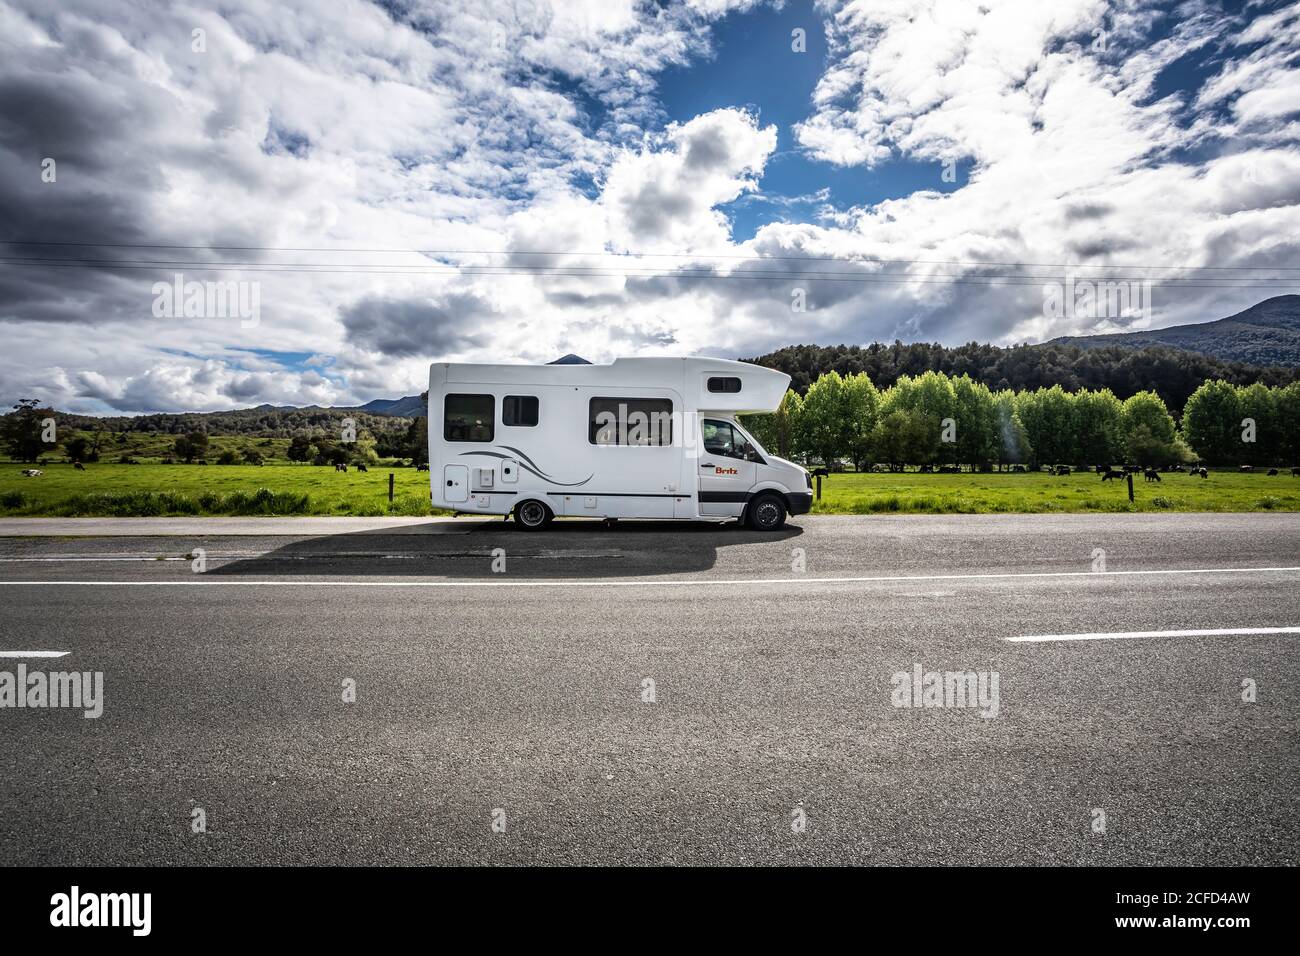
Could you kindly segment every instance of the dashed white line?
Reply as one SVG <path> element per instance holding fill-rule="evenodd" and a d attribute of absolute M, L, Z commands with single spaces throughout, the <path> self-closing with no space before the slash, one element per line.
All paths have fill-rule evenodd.
<path fill-rule="evenodd" d="M 1300 627 L 1255 627 L 1253 628 L 1230 628 L 1173 630 L 1087 633 L 1008 637 L 1003 640 L 1018 643 L 1030 643 L 1148 638 L 1230 636 L 1246 635 L 1300 634 Z"/>

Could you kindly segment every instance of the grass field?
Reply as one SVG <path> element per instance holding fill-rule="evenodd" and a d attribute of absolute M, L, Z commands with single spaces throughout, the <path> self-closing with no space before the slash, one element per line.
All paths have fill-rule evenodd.
<path fill-rule="evenodd" d="M 231 465 L 88 464 L 82 473 L 65 463 L 38 466 L 44 473 L 35 479 L 22 476 L 23 464 L 0 464 L 0 516 L 122 516 L 183 515 L 350 515 L 359 516 L 431 514 L 429 474 L 412 468 L 373 467 L 367 472 L 336 472 L 332 466 L 278 463 L 263 466 Z M 395 501 L 387 501 L 388 473 L 395 475 Z"/>
<path fill-rule="evenodd" d="M 333 468 L 283 463 L 262 466 L 228 465 L 91 464 L 81 473 L 66 464 L 41 465 L 41 477 L 25 478 L 20 463 L 0 463 L 0 516 L 271 515 L 435 515 L 429 504 L 429 473 L 374 465 L 368 473 L 337 473 Z M 1077 473 L 1060 478 L 1044 474 L 836 474 L 823 481 L 823 498 L 814 504 L 814 514 L 913 513 L 1011 513 L 1145 511 L 1300 511 L 1300 477 L 1223 471 L 1201 480 L 1181 473 L 1164 474 L 1160 483 L 1146 483 L 1139 474 L 1135 483 L 1135 503 L 1129 504 L 1124 482 L 1104 482 L 1092 473 Z M 395 474 L 395 501 L 387 501 L 388 473 Z"/>
<path fill-rule="evenodd" d="M 1060 477 L 1040 473 L 974 474 L 836 474 L 823 480 L 823 498 L 814 504 L 814 513 L 841 514 L 898 513 L 1019 513 L 1148 511 L 1231 511 L 1300 510 L 1300 480 L 1287 472 L 1270 478 L 1264 471 L 1246 474 L 1223 470 L 1203 479 L 1183 473 L 1163 473 L 1159 483 L 1145 481 L 1140 473 L 1134 479 L 1135 502 L 1128 502 L 1126 481 L 1102 481 L 1099 475 L 1083 471 Z"/>

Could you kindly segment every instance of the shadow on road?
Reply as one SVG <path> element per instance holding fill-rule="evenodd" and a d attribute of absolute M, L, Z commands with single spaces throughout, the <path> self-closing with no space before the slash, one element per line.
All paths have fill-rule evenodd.
<path fill-rule="evenodd" d="M 371 530 L 297 540 L 257 556 L 214 565 L 206 573 L 210 576 L 279 576 L 384 577 L 401 576 L 491 580 L 503 577 L 537 579 L 628 577 L 695 573 L 713 568 L 720 548 L 778 546 L 803 533 L 798 527 L 789 525 L 777 533 L 755 532 L 739 526 L 694 522 L 623 521 L 608 529 L 598 522 L 557 522 L 541 532 L 524 531 L 512 522 L 492 521 L 383 530 Z"/>

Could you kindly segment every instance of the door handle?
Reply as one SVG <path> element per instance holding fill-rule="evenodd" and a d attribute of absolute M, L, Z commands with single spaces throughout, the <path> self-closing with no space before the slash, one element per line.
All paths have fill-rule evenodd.
<path fill-rule="evenodd" d="M 710 468 L 715 467 L 713 463 L 709 462 L 701 463 L 700 468 Z"/>

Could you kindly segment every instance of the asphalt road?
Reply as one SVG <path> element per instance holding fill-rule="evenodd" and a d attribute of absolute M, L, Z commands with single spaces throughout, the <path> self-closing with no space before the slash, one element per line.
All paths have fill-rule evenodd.
<path fill-rule="evenodd" d="M 1300 634 L 1289 632 L 1012 642 L 1015 637 L 1300 627 L 1300 514 L 1103 516 L 804 517 L 778 536 L 698 525 L 558 525 L 542 535 L 477 520 L 376 527 L 277 524 L 281 534 L 219 533 L 202 524 L 177 525 L 181 535 L 67 536 L 0 537 L 0 651 L 64 651 L 62 658 L 0 659 L 0 669 L 102 671 L 103 716 L 92 720 L 70 709 L 0 709 L 0 862 L 11 864 L 449 863 L 1300 864 Z M 999 691 L 981 707 L 896 707 L 893 700 L 914 670 L 997 673 Z M 206 811 L 207 832 L 192 833 L 193 809 Z M 347 679 L 355 682 L 356 702 L 342 701 Z M 1254 681 L 1256 700 L 1243 701 L 1243 681 Z"/>

